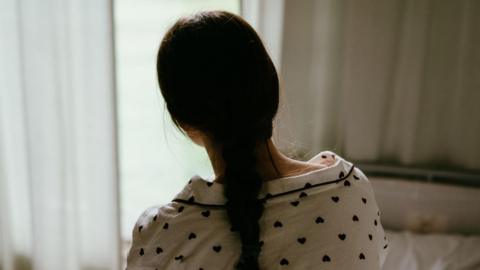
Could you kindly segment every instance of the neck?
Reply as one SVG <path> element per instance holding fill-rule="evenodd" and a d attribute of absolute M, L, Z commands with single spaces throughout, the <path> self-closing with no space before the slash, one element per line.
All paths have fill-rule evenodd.
<path fill-rule="evenodd" d="M 286 176 L 290 172 L 304 171 L 307 167 L 311 168 L 311 164 L 291 159 L 286 156 L 279 151 L 270 138 L 267 141 L 260 144 L 255 151 L 257 162 L 256 169 L 264 181 L 267 181 Z M 215 181 L 219 183 L 223 183 L 222 176 L 225 168 L 225 164 L 221 154 L 221 148 L 217 145 L 208 142 L 204 144 L 212 165 L 215 176 Z"/>

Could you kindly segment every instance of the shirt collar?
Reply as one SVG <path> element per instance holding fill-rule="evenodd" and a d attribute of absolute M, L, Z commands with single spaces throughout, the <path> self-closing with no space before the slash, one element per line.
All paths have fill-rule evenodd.
<path fill-rule="evenodd" d="M 262 189 L 257 197 L 260 199 L 279 196 L 290 193 L 297 190 L 340 181 L 348 177 L 354 168 L 353 164 L 345 160 L 331 151 L 323 151 L 312 158 L 309 162 L 317 162 L 323 159 L 331 159 L 331 165 L 327 167 L 298 175 L 280 178 L 264 182 Z M 222 206 L 227 202 L 223 192 L 223 184 L 216 182 L 212 182 L 211 179 L 205 179 L 197 174 L 190 178 L 181 191 L 176 195 L 172 201 L 182 202 L 192 204 L 211 206 Z"/>

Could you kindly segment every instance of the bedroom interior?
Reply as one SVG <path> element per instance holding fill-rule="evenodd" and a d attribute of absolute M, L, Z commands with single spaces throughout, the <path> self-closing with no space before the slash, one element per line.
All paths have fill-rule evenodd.
<path fill-rule="evenodd" d="M 322 150 L 332 150 L 355 164 L 370 178 L 382 215 L 382 222 L 390 242 L 390 250 L 384 265 L 384 270 L 431 270 L 480 269 L 480 105 L 480 2 L 473 0 L 306 0 L 296 1 L 274 0 L 156 0 L 20 0 L 1 0 L 0 8 L 0 270 L 124 269 L 125 253 L 130 243 L 132 225 L 146 205 L 167 203 L 193 174 L 208 175 L 212 173 L 206 154 L 175 131 L 167 116 L 156 84 L 154 68 L 157 45 L 165 30 L 178 16 L 209 9 L 223 9 L 242 15 L 261 35 L 280 75 L 281 90 L 280 111 L 275 121 L 274 140 L 281 150 L 293 158 L 307 160 Z"/>

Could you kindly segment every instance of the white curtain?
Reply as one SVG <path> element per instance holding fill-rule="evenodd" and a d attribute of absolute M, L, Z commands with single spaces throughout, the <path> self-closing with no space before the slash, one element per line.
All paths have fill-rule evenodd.
<path fill-rule="evenodd" d="M 282 59 L 282 71 L 289 112 L 291 119 L 286 119 L 288 128 L 282 131 L 285 136 L 291 134 L 301 151 L 299 155 L 310 155 L 322 149 L 332 149 L 353 160 L 368 162 L 437 167 L 453 167 L 465 169 L 480 169 L 480 48 L 480 2 L 473 0 L 448 0 L 444 1 L 428 0 L 307 0 L 303 1 L 285 1 L 285 8 Z"/>
<path fill-rule="evenodd" d="M 282 39 L 283 30 L 284 0 L 241 0 L 241 14 L 243 18 L 247 20 L 250 25 L 255 29 L 260 36 L 276 68 L 279 69 L 281 65 Z"/>
<path fill-rule="evenodd" d="M 120 269 L 118 182 L 117 178 L 112 30 L 112 8 L 109 0 L 0 0 L 0 269 L 37 269 L 41 270 L 70 269 Z"/>

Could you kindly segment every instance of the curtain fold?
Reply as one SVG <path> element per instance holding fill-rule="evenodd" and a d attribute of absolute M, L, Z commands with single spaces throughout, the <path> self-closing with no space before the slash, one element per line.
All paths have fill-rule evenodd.
<path fill-rule="evenodd" d="M 113 55 L 112 12 L 111 2 L 107 0 L 49 0 L 45 1 L 23 0 L 5 0 L 0 3 L 0 35 L 3 39 L 0 43 L 0 176 L 0 269 L 118 269 L 120 265 L 119 214 Z"/>
<path fill-rule="evenodd" d="M 459 1 L 411 0 L 382 1 L 378 0 L 328 0 L 285 3 L 285 24 L 282 55 L 282 73 L 285 79 L 285 87 L 293 116 L 288 125 L 301 155 L 309 155 L 324 149 L 332 149 L 355 161 L 436 168 L 480 169 L 480 105 L 480 27 L 480 2 L 472 0 Z"/>
<path fill-rule="evenodd" d="M 282 36 L 284 27 L 283 20 L 285 0 L 241 0 L 241 14 L 260 35 L 273 62 L 278 70 L 281 66 Z"/>

